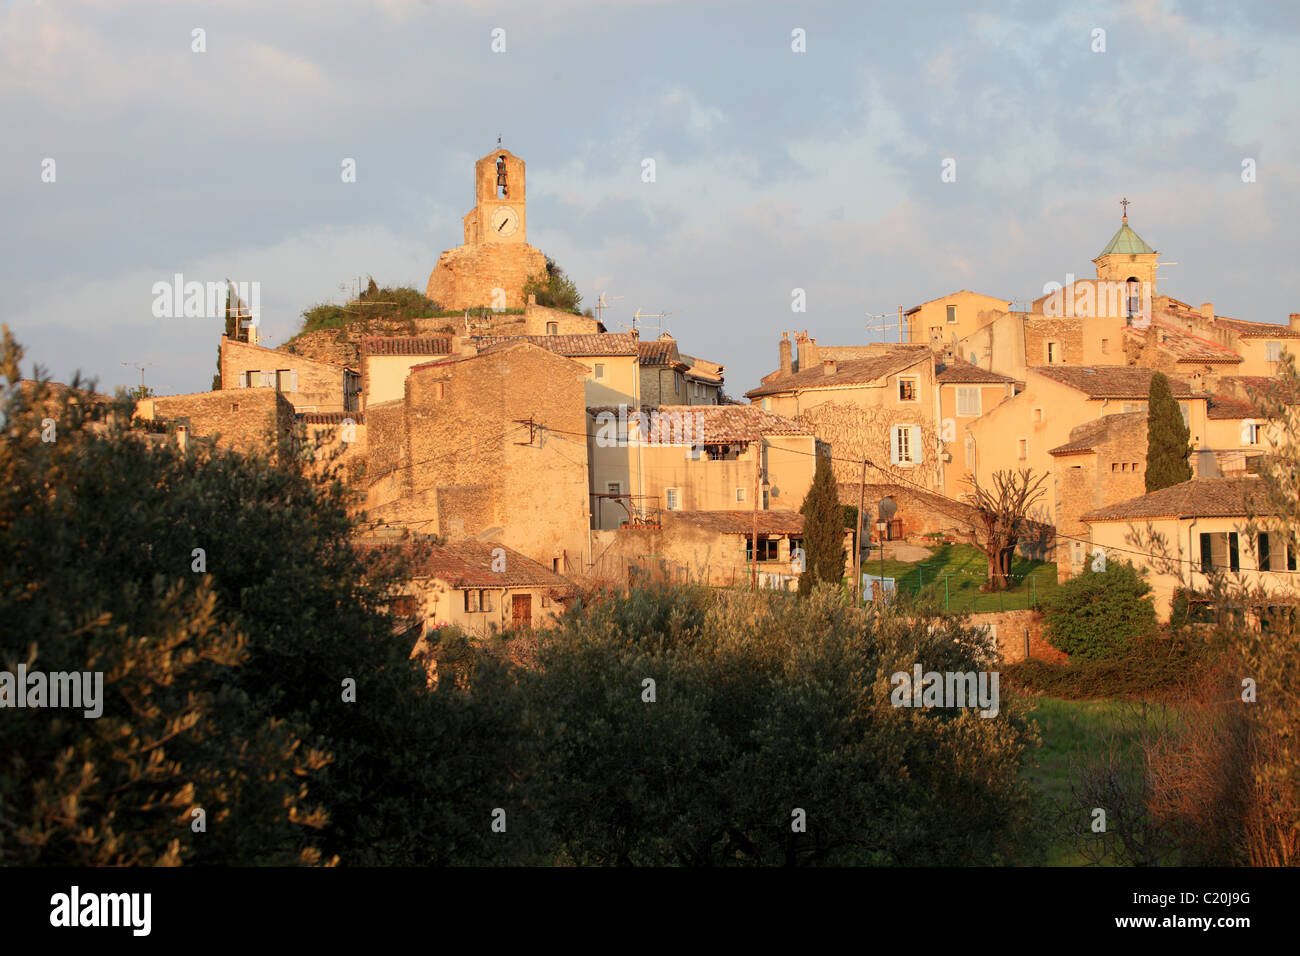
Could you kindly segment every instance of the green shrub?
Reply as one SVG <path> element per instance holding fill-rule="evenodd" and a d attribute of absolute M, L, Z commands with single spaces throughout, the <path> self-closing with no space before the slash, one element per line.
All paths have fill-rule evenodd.
<path fill-rule="evenodd" d="M 1065 582 L 1044 603 L 1047 631 L 1053 645 L 1076 660 L 1097 660 L 1114 656 L 1132 641 L 1155 633 L 1157 621 L 1149 585 L 1132 565 L 1126 562 L 1110 562 L 1104 571 L 1097 572 L 1089 569 Z"/>

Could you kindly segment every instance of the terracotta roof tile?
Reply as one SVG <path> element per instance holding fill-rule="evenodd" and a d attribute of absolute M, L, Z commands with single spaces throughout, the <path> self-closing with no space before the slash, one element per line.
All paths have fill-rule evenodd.
<path fill-rule="evenodd" d="M 648 440 L 655 444 L 662 432 L 665 442 L 670 442 L 674 433 L 684 437 L 689 426 L 690 444 L 744 442 L 753 441 L 762 436 L 813 436 L 813 430 L 805 425 L 765 410 L 755 405 L 726 405 L 660 406 L 644 409 L 648 417 Z M 596 417 L 606 412 L 620 418 L 620 409 L 608 406 L 589 407 L 587 411 Z M 629 418 L 634 417 L 637 409 L 627 409 L 624 414 Z"/>
<path fill-rule="evenodd" d="M 1234 332 L 1242 338 L 1300 338 L 1300 331 L 1292 330 L 1289 325 L 1236 319 L 1215 315 L 1214 324 Z"/>
<path fill-rule="evenodd" d="M 1144 520 L 1162 518 L 1224 517 L 1245 517 L 1250 510 L 1257 514 L 1267 514 L 1270 510 L 1264 485 L 1258 477 L 1197 478 L 1145 495 L 1092 511 L 1082 516 L 1084 522 Z"/>
<path fill-rule="evenodd" d="M 452 338 L 445 336 L 394 336 L 390 337 L 367 337 L 362 340 L 361 351 L 362 355 L 385 355 L 389 356 L 408 355 L 446 355 L 452 353 Z"/>
<path fill-rule="evenodd" d="M 1219 380 L 1222 385 L 1248 400 L 1256 397 L 1291 404 L 1300 404 L 1300 394 L 1293 391 L 1289 393 L 1280 379 L 1267 376 L 1222 376 Z"/>
<path fill-rule="evenodd" d="M 1211 340 L 1188 332 L 1171 323 L 1153 319 L 1149 326 L 1150 332 L 1145 333 L 1141 330 L 1126 329 L 1126 339 L 1141 344 L 1153 344 L 1172 353 L 1178 361 L 1206 363 L 1240 364 L 1244 359 L 1232 350 Z"/>
<path fill-rule="evenodd" d="M 1145 399 L 1149 397 L 1150 381 L 1156 370 L 1148 368 L 1121 366 L 1061 366 L 1033 366 L 1032 371 L 1080 391 L 1092 398 L 1120 398 Z M 1180 379 L 1169 377 L 1170 390 L 1174 396 L 1190 397 L 1194 394 L 1190 386 Z"/>
<path fill-rule="evenodd" d="M 939 366 L 937 370 L 936 381 L 940 384 L 1000 384 L 1013 383 L 1015 380 L 1007 376 L 987 370 L 963 361 L 955 361 L 947 365 Z"/>
<path fill-rule="evenodd" d="M 567 357 L 604 355 L 613 356 L 629 355 L 634 356 L 639 354 L 639 344 L 637 336 L 632 333 L 593 333 L 589 334 L 498 336 L 479 336 L 474 338 L 481 352 L 521 342 L 527 342 Z"/>
<path fill-rule="evenodd" d="M 1257 417 L 1260 413 L 1254 405 L 1247 401 L 1230 396 L 1220 395 L 1211 395 L 1207 403 L 1207 418 L 1213 420 L 1222 420 L 1241 419 Z"/>
<path fill-rule="evenodd" d="M 926 347 L 894 349 L 877 357 L 837 361 L 835 373 L 827 375 L 820 362 L 818 367 L 784 375 L 777 373 L 767 377 L 762 385 L 745 393 L 746 397 L 757 397 L 789 391 L 870 383 L 929 359 L 931 354 Z"/>
<path fill-rule="evenodd" d="M 664 366 L 676 364 L 685 364 L 680 358 L 676 344 L 673 340 L 657 340 L 646 342 L 637 342 L 639 364 L 643 366 Z"/>
<path fill-rule="evenodd" d="M 440 579 L 453 588 L 551 587 L 563 592 L 572 591 L 572 585 L 564 578 L 522 554 L 495 542 L 474 540 L 464 540 L 429 546 L 430 554 L 412 569 L 413 576 Z M 368 539 L 355 542 L 357 548 L 390 546 L 381 539 Z M 496 549 L 504 551 L 504 570 L 495 572 L 492 568 Z M 406 545 L 409 554 L 411 546 Z"/>
<path fill-rule="evenodd" d="M 349 419 L 355 424 L 359 425 L 364 424 L 365 419 L 364 412 L 352 411 L 348 412 L 310 412 L 298 413 L 296 417 L 297 421 L 307 424 L 340 424 L 345 420 Z"/>

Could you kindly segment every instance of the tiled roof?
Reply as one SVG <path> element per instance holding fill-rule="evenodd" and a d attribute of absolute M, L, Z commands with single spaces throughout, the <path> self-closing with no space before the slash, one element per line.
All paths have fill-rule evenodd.
<path fill-rule="evenodd" d="M 635 356 L 639 354 L 639 344 L 637 336 L 631 333 L 593 333 L 586 334 L 502 336 L 479 336 L 474 338 L 481 352 L 521 342 L 527 342 L 564 356 Z"/>
<path fill-rule="evenodd" d="M 1091 451 L 1112 428 L 1131 425 L 1139 420 L 1147 420 L 1147 411 L 1134 412 L 1106 415 L 1096 420 L 1085 423 L 1071 429 L 1069 442 L 1048 450 L 1048 455 L 1057 456 L 1086 453 Z"/>
<path fill-rule="evenodd" d="M 1261 398 L 1284 402 L 1288 404 L 1300 404 L 1300 394 L 1293 392 L 1289 394 L 1280 379 L 1267 376 L 1222 376 L 1218 381 L 1230 390 L 1249 399 L 1257 396 Z"/>
<path fill-rule="evenodd" d="M 446 355 L 452 353 L 452 338 L 445 336 L 430 337 L 426 336 L 394 336 L 390 337 L 368 337 L 362 340 L 361 354 L 394 356 L 405 355 Z"/>
<path fill-rule="evenodd" d="M 1150 381 L 1156 370 L 1148 368 L 1121 366 L 1061 366 L 1033 366 L 1032 371 L 1085 393 L 1092 398 L 1120 398 L 1145 399 L 1149 397 Z M 1175 396 L 1191 397 L 1194 393 L 1187 383 L 1179 379 L 1168 377 L 1171 393 Z"/>
<path fill-rule="evenodd" d="M 940 384 L 1002 384 L 1013 383 L 1015 380 L 1007 376 L 987 370 L 963 361 L 955 361 L 947 365 L 939 366 L 937 370 L 936 381 Z"/>
<path fill-rule="evenodd" d="M 1096 258 L 1100 258 L 1109 254 L 1153 254 L 1157 252 L 1140 238 L 1125 221 L 1114 235 L 1108 244 Z"/>
<path fill-rule="evenodd" d="M 464 540 L 428 546 L 429 556 L 418 561 L 412 572 L 413 577 L 437 578 L 453 588 L 479 588 L 550 587 L 567 593 L 573 586 L 564 578 L 522 554 L 495 542 L 474 540 Z M 381 538 L 355 542 L 358 548 L 385 547 Z M 492 567 L 498 549 L 504 552 L 504 570 L 494 571 Z M 407 544 L 408 554 L 415 550 Z"/>
<path fill-rule="evenodd" d="M 766 377 L 762 385 L 745 393 L 746 397 L 759 397 L 788 391 L 860 384 L 867 384 L 910 367 L 928 358 L 930 354 L 927 348 L 920 347 L 912 349 L 896 349 L 877 357 L 837 361 L 835 373 L 828 375 L 820 363 L 817 367 L 784 375 L 778 372 Z"/>
<path fill-rule="evenodd" d="M 1137 344 L 1154 343 L 1172 353 L 1178 361 L 1220 364 L 1240 364 L 1244 359 L 1232 350 L 1211 340 L 1193 334 L 1170 323 L 1153 318 L 1146 334 L 1142 330 L 1126 329 L 1126 337 Z"/>
<path fill-rule="evenodd" d="M 1260 322 L 1236 319 L 1220 316 L 1215 316 L 1214 325 L 1225 328 L 1243 338 L 1300 338 L 1300 331 L 1292 330 L 1290 326 L 1267 322 Z"/>
<path fill-rule="evenodd" d="M 1252 418 L 1259 415 L 1259 410 L 1249 402 L 1235 397 L 1215 394 L 1210 396 L 1207 405 L 1207 418 L 1213 420 L 1226 420 Z"/>
<path fill-rule="evenodd" d="M 855 482 L 841 482 L 836 485 L 840 503 L 856 507 L 861 499 L 866 501 L 863 512 L 864 530 L 868 530 L 868 525 L 874 520 L 877 504 L 886 496 L 893 497 L 899 508 L 898 517 L 904 518 L 914 502 L 919 502 L 936 512 L 957 521 L 956 528 L 976 517 L 977 511 L 973 506 L 963 501 L 915 487 L 893 483 L 868 483 L 864 486 Z"/>
<path fill-rule="evenodd" d="M 1086 522 L 1140 520 L 1161 518 L 1230 517 L 1247 516 L 1248 509 L 1256 514 L 1267 514 L 1270 510 L 1264 485 L 1258 477 L 1197 478 L 1122 502 L 1089 512 L 1081 518 Z"/>
<path fill-rule="evenodd" d="M 349 419 L 355 424 L 364 424 L 364 412 L 353 411 L 349 412 L 330 412 L 326 413 L 316 412 L 297 413 L 296 417 L 297 421 L 307 424 L 340 424 L 345 420 Z"/>
<path fill-rule="evenodd" d="M 707 383 L 720 385 L 723 380 L 724 365 L 679 353 L 680 359 L 689 366 L 686 373 L 687 378 Z"/>
<path fill-rule="evenodd" d="M 754 531 L 755 511 L 665 511 L 663 517 L 686 522 L 702 529 L 723 534 L 739 534 L 750 535 Z M 801 534 L 803 530 L 804 516 L 798 512 L 776 511 L 757 511 L 758 534 Z"/>
<path fill-rule="evenodd" d="M 664 366 L 680 363 L 680 358 L 675 341 L 668 339 L 664 339 L 646 342 L 637 342 L 639 364 L 643 366 Z"/>
<path fill-rule="evenodd" d="M 812 429 L 791 419 L 767 411 L 756 405 L 723 405 L 661 406 L 645 409 L 650 418 L 648 440 L 654 444 L 662 430 L 664 442 L 670 441 L 675 430 L 679 436 L 688 437 L 691 444 L 745 442 L 757 440 L 760 436 L 810 436 L 814 434 Z M 587 408 L 589 413 L 596 415 L 607 412 L 619 417 L 620 409 L 604 406 Z M 628 409 L 626 413 L 629 418 L 635 415 L 636 409 Z M 689 436 L 684 435 L 689 424 Z"/>

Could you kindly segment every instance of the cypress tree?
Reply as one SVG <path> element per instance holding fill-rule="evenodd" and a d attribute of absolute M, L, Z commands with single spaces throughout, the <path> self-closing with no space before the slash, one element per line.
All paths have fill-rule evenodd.
<path fill-rule="evenodd" d="M 1191 453 L 1189 429 L 1183 420 L 1179 406 L 1172 394 L 1166 376 L 1158 371 L 1151 378 L 1148 407 L 1147 458 L 1145 480 L 1146 493 L 1149 493 L 1192 479 L 1192 470 L 1189 459 Z"/>
<path fill-rule="evenodd" d="M 799 594 L 808 595 L 815 583 L 826 582 L 839 585 L 844 575 L 845 554 L 843 545 L 844 531 L 841 508 L 828 450 L 824 454 L 819 446 L 813 482 L 800 509 L 804 519 L 803 544 L 805 552 L 805 568 L 799 580 Z"/>

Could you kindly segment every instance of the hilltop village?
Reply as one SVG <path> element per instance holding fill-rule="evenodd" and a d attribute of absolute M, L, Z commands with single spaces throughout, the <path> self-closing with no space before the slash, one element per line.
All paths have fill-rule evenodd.
<path fill-rule="evenodd" d="M 902 312 L 900 342 L 833 345 L 804 330 L 780 335 L 771 372 L 740 397 L 726 393 L 725 356 L 696 357 L 671 336 L 609 331 L 599 318 L 539 305 L 524 294 L 526 280 L 546 270 L 546 256 L 528 243 L 525 163 L 500 147 L 475 164 L 476 205 L 463 219 L 464 243 L 440 254 L 426 292 L 444 310 L 464 310 L 463 318 L 423 318 L 383 334 L 330 329 L 308 332 L 274 350 L 258 344 L 256 326 L 228 331 L 221 341 L 219 390 L 141 399 L 136 414 L 181 441 L 209 440 L 247 451 L 275 436 L 302 436 L 318 458 L 335 457 L 363 499 L 368 539 L 398 532 L 437 536 L 414 606 L 433 626 L 459 624 L 472 631 L 548 622 L 580 586 L 625 584 L 644 577 L 790 589 L 797 581 L 803 520 L 800 510 L 821 453 L 830 455 L 843 504 L 865 503 L 863 540 L 970 535 L 973 511 L 963 498 L 975 482 L 987 487 L 997 472 L 1022 469 L 1049 476 L 1035 519 L 1047 533 L 1027 545 L 1055 564 L 1061 581 L 1080 572 L 1097 548 L 1142 563 L 1126 540 L 1135 522 L 1158 529 L 1178 552 L 1177 571 L 1151 569 L 1157 609 L 1166 616 L 1176 589 L 1200 589 L 1215 566 L 1253 577 L 1275 591 L 1291 591 L 1297 557 L 1286 539 L 1238 532 L 1259 501 L 1254 469 L 1274 430 L 1260 409 L 1283 353 L 1300 340 L 1300 313 L 1284 323 L 1232 318 L 1161 292 L 1159 254 L 1129 226 L 1127 214 L 1093 260 L 1096 277 L 1075 279 L 1027 304 L 961 289 Z M 1166 375 L 1190 435 L 1192 480 L 1146 494 L 1147 401 L 1156 372 Z M 896 512 L 878 524 L 874 508 L 888 497 Z"/>

